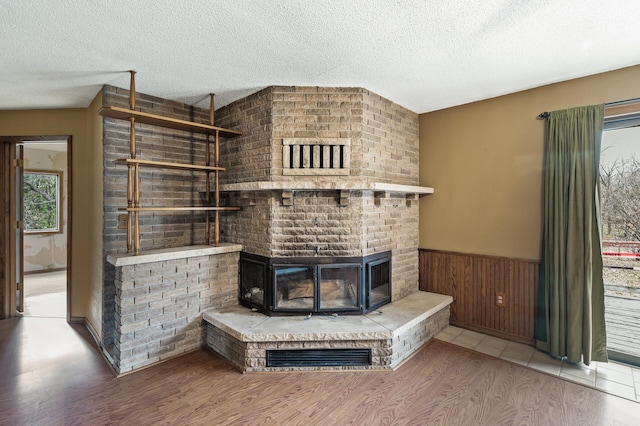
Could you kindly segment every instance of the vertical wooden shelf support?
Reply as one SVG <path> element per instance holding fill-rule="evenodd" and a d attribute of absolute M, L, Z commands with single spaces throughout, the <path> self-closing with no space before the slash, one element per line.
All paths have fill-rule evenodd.
<path fill-rule="evenodd" d="M 214 245 L 219 246 L 220 237 L 219 232 L 219 200 L 220 196 L 219 185 L 219 171 L 217 168 L 214 172 L 215 180 L 215 205 L 216 209 L 214 212 L 215 221 L 214 230 Z M 215 135 L 215 154 L 214 158 L 215 162 L 215 167 L 219 167 L 219 132 L 220 131 L 216 130 Z"/>
<path fill-rule="evenodd" d="M 139 232 L 137 212 L 128 211 L 127 239 L 127 252 L 130 253 L 133 251 L 135 255 L 139 254 L 139 247 L 134 243 L 135 235 Z M 135 173 L 136 166 L 132 164 L 128 164 L 128 180 L 127 185 L 128 191 L 128 198 L 127 203 L 128 207 L 139 207 L 134 204 L 135 193 L 139 193 L 137 179 Z M 136 141 L 135 116 L 130 118 L 130 151 L 129 158 L 136 159 Z M 130 92 L 129 101 L 131 110 L 135 110 L 135 70 L 130 71 Z"/>
<path fill-rule="evenodd" d="M 210 178 L 211 172 L 207 170 L 206 175 L 206 182 L 205 197 L 206 205 L 209 206 L 211 205 L 211 185 Z M 210 212 L 208 210 L 206 213 L 206 223 L 205 236 L 206 244 L 211 244 L 210 216 Z M 205 151 L 206 166 L 211 166 L 210 138 L 210 134 L 207 134 L 207 139 Z M 210 94 L 210 115 L 209 120 L 211 125 L 214 126 L 214 94 Z M 218 245 L 216 241 L 216 246 Z"/>

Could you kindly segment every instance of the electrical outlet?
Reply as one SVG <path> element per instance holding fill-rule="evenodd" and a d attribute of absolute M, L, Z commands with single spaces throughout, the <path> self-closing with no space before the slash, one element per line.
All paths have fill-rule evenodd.
<path fill-rule="evenodd" d="M 501 307 L 506 306 L 506 297 L 505 293 L 501 292 L 496 292 L 496 305 Z"/>
<path fill-rule="evenodd" d="M 127 229 L 128 225 L 128 215 L 126 214 L 122 214 L 118 216 L 118 229 L 125 230 Z"/>

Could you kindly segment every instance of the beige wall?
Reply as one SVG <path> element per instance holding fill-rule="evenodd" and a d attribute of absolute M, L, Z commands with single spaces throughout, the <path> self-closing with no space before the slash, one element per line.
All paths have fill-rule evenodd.
<path fill-rule="evenodd" d="M 539 260 L 541 223 L 541 195 L 544 122 L 534 119 L 539 113 L 585 105 L 612 102 L 640 97 L 640 65 L 610 72 L 550 85 L 513 94 L 420 115 L 420 185 L 435 187 L 435 194 L 421 198 L 420 207 L 420 247 L 432 249 Z"/>
<path fill-rule="evenodd" d="M 102 256 L 102 224 L 103 220 L 102 207 L 102 122 L 96 111 L 102 103 L 99 94 L 88 109 L 32 110 L 0 111 L 0 136 L 72 135 L 72 141 L 68 148 L 72 161 L 70 176 L 72 181 L 71 242 L 71 268 L 69 272 L 71 277 L 71 316 L 77 318 L 86 317 L 100 336 L 101 316 Z"/>

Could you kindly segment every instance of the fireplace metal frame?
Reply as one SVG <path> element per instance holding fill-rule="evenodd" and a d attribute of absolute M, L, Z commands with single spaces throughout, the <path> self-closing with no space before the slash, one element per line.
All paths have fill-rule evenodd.
<path fill-rule="evenodd" d="M 363 280 L 361 263 L 340 261 L 335 263 L 324 263 L 310 264 L 306 261 L 300 264 L 280 263 L 273 263 L 271 266 L 271 276 L 272 296 L 269 308 L 276 314 L 281 312 L 298 314 L 315 313 L 321 314 L 342 313 L 360 313 L 363 309 L 363 295 L 361 290 Z M 278 271 L 288 269 L 293 267 L 308 268 L 313 271 L 313 306 L 312 310 L 304 308 L 287 308 L 278 306 L 277 288 L 276 287 Z M 343 268 L 357 268 L 357 293 L 355 306 L 335 308 L 326 308 L 322 306 L 321 289 L 321 275 L 323 270 L 330 269 L 341 269 Z"/>
<path fill-rule="evenodd" d="M 355 315 L 367 313 L 391 301 L 392 287 L 391 273 L 392 267 L 392 259 L 391 250 L 363 257 L 304 257 L 270 258 L 246 252 L 241 252 L 240 258 L 238 295 L 240 304 L 268 315 L 295 315 L 318 314 L 322 315 L 335 314 Z M 313 309 L 302 308 L 298 309 L 281 309 L 276 306 L 276 300 L 277 296 L 275 286 L 276 272 L 279 268 L 296 266 L 312 268 L 314 272 L 314 304 Z M 323 308 L 320 304 L 320 273 L 323 268 L 333 268 L 342 266 L 358 268 L 358 285 L 357 306 L 341 308 Z M 374 303 L 369 296 L 371 289 L 371 273 L 372 267 L 389 262 L 388 271 L 388 297 Z M 248 277 L 248 269 L 253 269 L 252 277 Z M 254 296 L 260 292 L 260 300 Z M 259 270 L 257 274 L 255 267 Z"/>

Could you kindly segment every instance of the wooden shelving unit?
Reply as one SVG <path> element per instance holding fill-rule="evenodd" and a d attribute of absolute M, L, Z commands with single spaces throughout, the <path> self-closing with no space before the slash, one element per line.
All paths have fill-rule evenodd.
<path fill-rule="evenodd" d="M 109 106 L 101 108 L 99 112 L 102 116 L 116 119 L 125 120 L 135 119 L 137 123 L 146 124 L 178 130 L 187 131 L 195 133 L 214 135 L 217 131 L 221 137 L 230 138 L 241 135 L 241 132 L 222 128 L 211 125 L 196 123 L 183 120 L 160 116 L 130 109 Z"/>
<path fill-rule="evenodd" d="M 116 164 L 126 165 L 128 170 L 127 179 L 127 207 L 119 208 L 120 211 L 126 211 L 128 215 L 127 238 L 127 252 L 136 255 L 140 255 L 140 239 L 139 214 L 147 212 L 187 212 L 202 211 L 206 212 L 206 223 L 205 236 L 206 244 L 219 246 L 219 211 L 238 211 L 240 207 L 219 207 L 219 172 L 226 170 L 219 166 L 219 137 L 232 138 L 242 134 L 238 131 L 226 129 L 214 126 L 214 95 L 210 94 L 210 125 L 204 124 L 150 114 L 135 110 L 135 71 L 130 71 L 130 105 L 129 109 L 111 106 L 101 108 L 98 113 L 102 116 L 130 122 L 130 149 L 129 158 L 115 160 Z M 145 167 L 196 172 L 202 172 L 206 174 L 205 207 L 186 206 L 180 207 L 140 206 L 140 167 Z M 201 165 L 137 159 L 135 123 L 146 124 L 176 130 L 186 131 L 206 135 L 207 139 L 205 147 L 205 164 Z M 214 234 L 212 242 L 210 229 L 210 212 L 214 212 Z M 211 192 L 211 178 L 213 174 L 214 184 L 214 198 L 212 207 Z M 214 145 L 213 164 L 211 164 L 211 143 Z"/>
<path fill-rule="evenodd" d="M 192 207 L 187 206 L 183 207 L 132 207 L 120 208 L 117 210 L 130 212 L 159 211 L 177 212 L 202 211 L 237 211 L 241 209 L 238 207 Z"/>
<path fill-rule="evenodd" d="M 162 162 L 150 160 L 136 159 L 119 159 L 114 162 L 117 164 L 127 165 L 132 165 L 137 164 L 142 166 L 149 167 L 165 169 L 176 169 L 188 171 L 224 171 L 225 168 L 213 166 L 196 165 L 192 164 L 186 164 L 167 162 Z"/>

